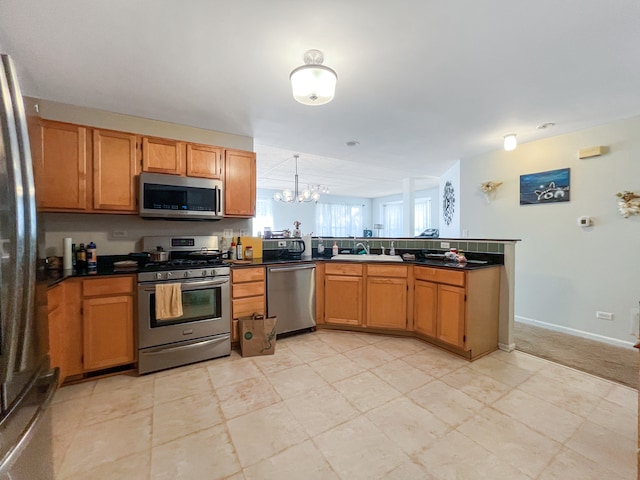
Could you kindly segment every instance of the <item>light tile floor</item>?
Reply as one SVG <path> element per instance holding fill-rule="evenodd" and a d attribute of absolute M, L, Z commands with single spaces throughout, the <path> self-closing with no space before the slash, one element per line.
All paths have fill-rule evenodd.
<path fill-rule="evenodd" d="M 244 358 L 234 351 L 231 356 L 140 377 L 122 375 L 60 388 L 53 404 L 56 479 L 261 479 L 290 479 L 553 480 L 625 480 L 636 478 L 637 391 L 521 352 L 496 352 L 471 363 L 417 340 L 356 333 L 323 330 L 278 340 L 274 356 Z"/>

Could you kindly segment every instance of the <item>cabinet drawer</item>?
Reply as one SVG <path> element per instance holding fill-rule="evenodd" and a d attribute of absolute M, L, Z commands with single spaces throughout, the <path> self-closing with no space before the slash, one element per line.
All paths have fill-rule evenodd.
<path fill-rule="evenodd" d="M 377 265 L 367 264 L 367 274 L 370 276 L 390 277 L 407 278 L 407 266 L 403 265 Z"/>
<path fill-rule="evenodd" d="M 416 279 L 458 286 L 462 287 L 465 286 L 465 272 L 459 271 L 455 271 L 443 268 L 417 267 L 414 270 L 414 275 Z"/>
<path fill-rule="evenodd" d="M 134 285 L 133 276 L 122 276 L 120 277 L 108 277 L 83 280 L 83 296 L 93 296 L 119 294 L 132 294 Z"/>
<path fill-rule="evenodd" d="M 258 297 L 251 297 L 240 299 L 236 299 L 232 300 L 232 304 L 233 318 L 239 318 L 245 316 L 249 316 L 254 313 L 265 314 L 265 299 L 263 295 Z"/>
<path fill-rule="evenodd" d="M 231 272 L 232 276 L 232 283 L 241 282 L 247 282 L 254 281 L 265 280 L 265 269 L 261 267 L 255 268 L 233 268 Z"/>
<path fill-rule="evenodd" d="M 265 282 L 250 282 L 246 283 L 235 284 L 232 286 L 233 298 L 240 298 L 252 296 L 260 296 L 265 294 Z"/>
<path fill-rule="evenodd" d="M 327 262 L 325 265 L 325 274 L 330 275 L 328 274 L 347 275 L 362 276 L 363 272 L 363 264 L 345 263 L 339 263 Z"/>

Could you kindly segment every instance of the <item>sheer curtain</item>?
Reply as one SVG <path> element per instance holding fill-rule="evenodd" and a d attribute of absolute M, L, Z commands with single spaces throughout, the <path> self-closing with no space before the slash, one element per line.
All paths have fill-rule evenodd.
<path fill-rule="evenodd" d="M 256 200 L 256 214 L 253 220 L 252 224 L 253 236 L 257 236 L 259 232 L 264 233 L 264 227 L 274 227 L 273 212 L 273 199 L 265 197 L 261 198 L 259 196 Z"/>
<path fill-rule="evenodd" d="M 431 227 L 431 198 L 419 198 L 415 199 L 414 218 L 414 235 L 418 235 L 425 230 Z"/>
<path fill-rule="evenodd" d="M 328 204 L 318 203 L 316 206 L 316 235 L 321 236 L 346 237 L 355 235 L 362 236 L 363 232 L 363 206 L 351 204 Z"/>
<path fill-rule="evenodd" d="M 382 204 L 382 216 L 384 229 L 383 230 L 383 236 L 388 237 L 403 237 L 403 202 L 393 202 L 391 203 Z"/>

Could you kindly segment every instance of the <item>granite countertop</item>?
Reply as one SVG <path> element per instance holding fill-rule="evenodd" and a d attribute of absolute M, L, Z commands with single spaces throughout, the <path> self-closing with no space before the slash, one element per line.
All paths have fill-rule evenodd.
<path fill-rule="evenodd" d="M 77 270 L 50 270 L 42 269 L 38 271 L 38 279 L 48 284 L 48 286 L 52 286 L 68 278 L 86 278 L 109 275 L 115 275 L 138 274 L 138 269 L 114 269 L 113 264 L 105 263 L 99 264 L 97 269 L 76 271 Z M 362 262 L 350 260 L 344 260 L 345 263 L 363 263 L 388 264 L 397 265 L 402 264 L 424 266 L 468 271 L 501 266 L 501 263 L 497 263 L 489 261 L 488 263 L 468 263 L 462 264 L 446 262 L 438 258 L 419 258 L 415 260 L 400 262 L 391 261 L 387 262 L 381 261 L 366 261 Z M 236 268 L 290 264 L 317 262 L 332 262 L 341 260 L 333 260 L 329 257 L 320 257 L 316 256 L 311 258 L 293 259 L 271 258 L 261 258 L 250 260 L 243 260 L 242 263 L 224 263 L 232 268 Z"/>

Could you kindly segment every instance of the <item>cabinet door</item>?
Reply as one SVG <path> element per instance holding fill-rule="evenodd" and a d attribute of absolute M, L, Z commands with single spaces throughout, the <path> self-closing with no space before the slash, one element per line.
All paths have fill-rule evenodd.
<path fill-rule="evenodd" d="M 437 338 L 449 344 L 464 348 L 465 332 L 465 289 L 463 288 L 440 284 L 438 288 L 437 313 L 438 322 L 437 333 Z"/>
<path fill-rule="evenodd" d="M 437 293 L 438 287 L 435 283 L 416 280 L 414 288 L 414 329 L 418 332 L 435 338 L 437 334 Z"/>
<path fill-rule="evenodd" d="M 222 161 L 223 149 L 220 147 L 215 147 L 206 145 L 192 144 L 187 144 L 186 149 L 186 175 L 194 177 L 211 178 L 217 179 L 222 178 Z"/>
<path fill-rule="evenodd" d="M 124 364 L 131 363 L 135 360 L 134 351 L 133 328 L 133 296 L 114 296 L 86 299 L 83 302 L 84 344 L 84 368 L 88 371 Z"/>
<path fill-rule="evenodd" d="M 405 278 L 367 277 L 367 309 L 366 322 L 367 326 L 383 328 L 406 329 L 407 319 L 406 311 L 407 309 L 407 282 Z"/>
<path fill-rule="evenodd" d="M 32 146 L 36 189 L 36 199 L 38 208 L 42 210 L 69 210 L 73 211 L 86 210 L 88 206 L 88 155 L 87 128 L 79 126 L 42 120 L 39 126 L 39 130 L 35 136 L 38 144 Z"/>
<path fill-rule="evenodd" d="M 363 281 L 362 277 L 326 275 L 325 278 L 325 322 L 332 324 L 355 325 L 362 325 L 363 321 L 363 307 L 362 303 Z"/>
<path fill-rule="evenodd" d="M 124 212 L 136 212 L 136 184 L 139 162 L 137 155 L 137 136 L 132 134 L 111 131 L 93 130 L 93 209 Z"/>
<path fill-rule="evenodd" d="M 82 308 L 82 281 L 79 279 L 69 279 L 64 281 L 64 293 L 65 303 L 63 329 L 61 339 L 62 356 L 61 363 L 65 368 L 64 377 L 82 374 L 84 370 L 83 361 L 83 331 Z M 63 377 L 63 371 L 60 376 Z"/>
<path fill-rule="evenodd" d="M 235 150 L 226 150 L 224 164 L 224 193 L 225 197 L 224 212 L 225 216 L 246 218 L 255 216 L 256 192 L 256 158 L 255 153 Z"/>
<path fill-rule="evenodd" d="M 174 140 L 164 139 L 160 138 L 144 137 L 142 143 L 143 171 L 147 172 L 184 175 L 185 171 L 184 157 L 185 155 L 185 143 Z"/>
<path fill-rule="evenodd" d="M 60 284 L 50 288 L 47 292 L 48 314 L 48 328 L 49 352 L 51 367 L 58 367 L 60 371 L 59 381 L 62 382 L 66 376 L 66 369 L 62 361 L 63 356 L 62 341 L 62 336 L 64 331 L 64 327 L 63 323 L 65 318 L 64 305 L 64 286 Z"/>

